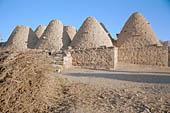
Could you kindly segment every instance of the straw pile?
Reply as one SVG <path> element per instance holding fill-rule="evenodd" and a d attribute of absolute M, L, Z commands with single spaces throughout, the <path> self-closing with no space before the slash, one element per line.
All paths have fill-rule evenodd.
<path fill-rule="evenodd" d="M 51 71 L 52 68 L 49 64 L 50 61 L 48 57 L 44 55 L 36 53 L 32 54 L 33 53 L 13 53 L 13 54 L 9 56 L 9 52 L 8 51 L 1 53 L 0 72 L 0 112 L 3 113 L 35 113 L 54 112 L 60 109 L 60 104 L 55 103 L 59 103 L 62 91 L 62 84 L 61 82 L 63 80 L 56 77 L 57 76 L 49 75 Z"/>

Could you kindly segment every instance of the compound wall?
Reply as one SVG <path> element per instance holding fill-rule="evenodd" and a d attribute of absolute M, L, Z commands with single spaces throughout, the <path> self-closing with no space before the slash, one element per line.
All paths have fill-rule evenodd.
<path fill-rule="evenodd" d="M 139 48 L 123 49 L 119 48 L 118 51 L 118 62 L 133 64 L 145 65 L 162 66 L 168 66 L 168 48 L 163 46 L 160 47 L 156 46 L 145 46 L 147 47 Z"/>
<path fill-rule="evenodd" d="M 115 68 L 117 61 L 117 48 L 115 47 L 105 47 L 101 48 L 93 48 L 89 49 L 73 50 L 71 53 L 73 61 L 72 62 L 74 66 L 78 66 L 90 68 L 107 68 L 105 69 L 111 68 Z"/>

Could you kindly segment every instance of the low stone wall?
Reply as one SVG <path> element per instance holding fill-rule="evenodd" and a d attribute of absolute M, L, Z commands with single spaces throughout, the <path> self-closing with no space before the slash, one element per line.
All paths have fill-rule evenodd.
<path fill-rule="evenodd" d="M 74 66 L 78 66 L 90 68 L 103 68 L 107 69 L 111 68 L 115 68 L 117 61 L 117 48 L 115 47 L 109 47 L 105 48 L 95 48 L 89 49 L 73 50 L 71 53 L 72 59 L 73 59 L 72 63 Z"/>
<path fill-rule="evenodd" d="M 118 62 L 126 63 L 131 64 L 139 64 L 144 65 L 161 66 L 168 66 L 168 48 L 163 46 L 160 47 L 156 46 L 149 46 L 142 48 L 138 48 L 124 49 L 120 49 L 119 47 L 118 52 Z"/>

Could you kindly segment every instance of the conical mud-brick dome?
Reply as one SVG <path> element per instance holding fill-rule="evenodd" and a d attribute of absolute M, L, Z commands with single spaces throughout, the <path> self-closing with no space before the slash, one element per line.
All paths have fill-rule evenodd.
<path fill-rule="evenodd" d="M 108 35 L 112 42 L 113 46 L 116 46 L 116 40 L 112 38 L 111 34 L 109 32 L 106 28 L 104 24 L 102 23 L 100 23 L 100 24 Z"/>
<path fill-rule="evenodd" d="M 151 45 L 155 45 L 162 46 L 162 45 L 159 41 L 151 27 L 150 23 L 146 20 L 144 16 L 139 13 L 135 13 L 131 15 L 131 16 L 126 23 L 123 28 L 120 34 L 116 35 L 118 36 L 117 45 L 118 47 L 125 48 L 139 48 Z"/>
<path fill-rule="evenodd" d="M 66 48 L 70 45 L 71 41 L 75 35 L 76 33 L 76 28 L 72 26 L 64 26 L 63 37 L 63 48 Z"/>
<path fill-rule="evenodd" d="M 62 40 L 63 32 L 63 23 L 62 25 L 61 21 L 57 20 L 52 20 L 47 27 L 40 39 L 37 44 L 36 48 L 45 50 L 49 50 L 58 51 L 62 48 L 63 44 Z"/>
<path fill-rule="evenodd" d="M 40 38 L 44 32 L 46 28 L 46 26 L 42 25 L 40 25 L 36 28 L 35 33 L 36 34 L 38 38 Z"/>
<path fill-rule="evenodd" d="M 6 47 L 12 49 L 20 51 L 26 50 L 28 48 L 34 49 L 38 39 L 36 35 L 32 30 L 32 29 L 26 26 L 17 26 L 12 33 L 9 38 L 6 44 Z"/>
<path fill-rule="evenodd" d="M 76 34 L 71 43 L 71 46 L 74 48 L 96 48 L 102 46 L 107 46 L 105 47 L 113 46 L 113 45 L 109 37 L 108 36 L 108 35 L 97 20 L 93 17 L 88 17 L 90 18 L 87 18 Z"/>
<path fill-rule="evenodd" d="M 104 24 L 102 23 L 100 23 L 100 24 L 108 35 L 111 39 L 112 39 L 112 38 L 109 32 L 106 28 Z"/>

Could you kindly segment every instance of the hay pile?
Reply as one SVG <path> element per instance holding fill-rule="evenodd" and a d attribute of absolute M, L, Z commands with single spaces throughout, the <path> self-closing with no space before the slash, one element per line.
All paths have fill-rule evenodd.
<path fill-rule="evenodd" d="M 10 52 L 8 51 L 6 51 L 2 49 L 0 49 L 0 66 L 2 64 L 9 55 Z"/>
<path fill-rule="evenodd" d="M 59 103 L 62 101 L 61 96 L 62 92 L 62 88 L 64 81 L 62 81 L 63 79 L 58 78 L 50 73 L 52 69 L 50 64 L 51 60 L 45 55 L 37 53 L 32 54 L 34 53 L 29 52 L 25 53 L 16 53 L 9 56 L 6 55 L 10 52 L 5 51 L 7 52 L 5 53 L 0 52 L 1 55 L 5 56 L 1 58 L 0 67 L 0 112 L 5 113 L 36 113 L 41 112 L 39 113 L 48 112 L 54 112 L 56 109 L 56 112 L 61 108 Z"/>

